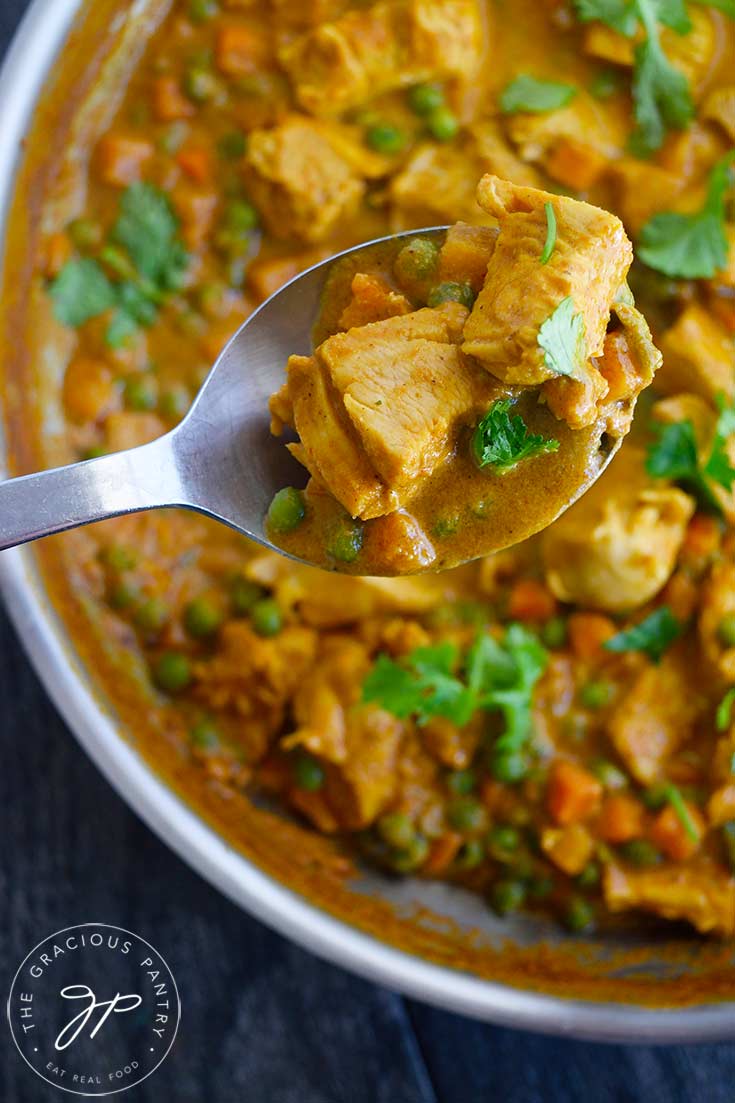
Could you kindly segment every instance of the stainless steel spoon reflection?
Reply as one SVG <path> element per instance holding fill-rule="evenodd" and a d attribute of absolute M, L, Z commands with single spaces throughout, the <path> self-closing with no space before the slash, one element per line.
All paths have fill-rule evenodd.
<path fill-rule="evenodd" d="M 153 509 L 174 507 L 194 510 L 234 528 L 252 540 L 285 554 L 268 540 L 264 526 L 267 509 L 276 491 L 287 485 L 303 485 L 307 474 L 269 430 L 268 398 L 282 383 L 289 354 L 311 352 L 311 336 L 326 279 L 333 262 L 391 239 L 383 238 L 349 249 L 306 270 L 281 288 L 252 314 L 222 351 L 185 418 L 170 432 L 152 442 L 134 449 L 0 482 L 0 549 L 5 549 L 69 529 L 126 514 Z M 437 227 L 391 236 L 441 236 L 447 227 Z"/>

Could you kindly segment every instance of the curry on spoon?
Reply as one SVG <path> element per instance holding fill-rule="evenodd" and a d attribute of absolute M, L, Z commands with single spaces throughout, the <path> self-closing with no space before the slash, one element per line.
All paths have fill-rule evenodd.
<path fill-rule="evenodd" d="M 633 253 L 618 219 L 589 205 L 484 177 L 477 194 L 496 226 L 440 228 L 389 237 L 348 251 L 299 275 L 262 305 L 224 348 L 185 419 L 167 435 L 134 449 L 0 483 L 0 549 L 85 524 L 150 508 L 181 507 L 196 510 L 307 563 L 357 574 L 397 575 L 439 569 L 507 547 L 547 526 L 598 477 L 630 427 L 636 396 L 650 381 L 660 358 L 624 281 Z M 287 450 L 268 430 L 268 403 L 270 397 L 275 430 L 291 424 L 301 438 Z M 302 493 L 303 465 L 312 477 Z"/>

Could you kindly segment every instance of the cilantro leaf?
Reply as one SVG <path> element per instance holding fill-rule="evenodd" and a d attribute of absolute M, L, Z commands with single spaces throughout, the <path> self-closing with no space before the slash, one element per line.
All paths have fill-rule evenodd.
<path fill-rule="evenodd" d="M 727 730 L 730 725 L 732 717 L 732 710 L 735 703 L 735 687 L 731 687 L 726 693 L 717 707 L 716 716 L 716 727 L 719 732 L 723 732 Z"/>
<path fill-rule="evenodd" d="M 632 152 L 640 156 L 648 156 L 662 145 L 668 129 L 684 129 L 694 117 L 694 106 L 687 78 L 672 65 L 661 48 L 656 29 L 649 31 L 649 37 L 636 47 L 635 54 L 633 84 L 634 114 L 637 125 L 631 139 Z"/>
<path fill-rule="evenodd" d="M 414 716 L 419 724 L 424 724 L 433 716 L 444 716 L 461 726 L 470 720 L 476 706 L 474 694 L 451 672 L 457 661 L 457 649 L 453 644 L 447 642 L 433 647 L 419 648 L 399 663 L 384 655 L 379 655 L 363 686 L 363 701 L 375 702 L 403 720 Z"/>
<path fill-rule="evenodd" d="M 550 201 L 545 203 L 545 211 L 547 226 L 547 233 L 543 250 L 539 258 L 542 265 L 546 265 L 552 256 L 556 244 L 557 234 L 557 222 L 553 206 Z"/>
<path fill-rule="evenodd" d="M 111 308 L 116 300 L 115 289 L 98 262 L 90 258 L 69 260 L 48 288 L 53 302 L 53 312 L 57 321 L 68 326 L 77 327 Z"/>
<path fill-rule="evenodd" d="M 534 688 L 547 666 L 548 654 L 534 635 L 520 624 L 510 624 L 501 645 L 501 655 L 497 651 L 491 656 L 485 655 L 485 669 L 480 685 L 480 705 L 483 709 L 501 711 L 505 724 L 505 730 L 495 741 L 493 748 L 494 754 L 506 754 L 521 751 L 532 734 L 532 709 Z"/>
<path fill-rule="evenodd" d="M 627 37 L 631 37 L 636 33 L 638 22 L 638 15 L 635 0 L 575 0 L 575 7 L 579 19 L 584 22 L 593 21 L 600 21 Z"/>
<path fill-rule="evenodd" d="M 554 311 L 540 327 L 537 340 L 544 353 L 544 360 L 548 369 L 558 375 L 574 376 L 578 375 L 587 357 L 585 324 L 583 316 L 575 311 L 575 303 L 570 295 L 562 300 Z"/>
<path fill-rule="evenodd" d="M 559 449 L 559 441 L 529 433 L 528 428 L 519 414 L 510 415 L 511 399 L 496 401 L 475 428 L 471 444 L 474 457 L 480 467 L 493 466 L 498 473 L 504 473 L 514 468 L 523 460 L 535 455 L 554 452 Z"/>
<path fill-rule="evenodd" d="M 188 255 L 178 237 L 179 222 L 165 193 L 148 183 L 136 183 L 129 187 L 123 195 L 120 206 L 120 214 L 112 230 L 112 240 L 125 248 L 139 273 L 158 287 L 165 290 L 179 289 Z"/>
<path fill-rule="evenodd" d="M 674 278 L 712 278 L 728 264 L 728 241 L 725 230 L 725 201 L 728 190 L 732 185 L 732 166 L 735 161 L 735 152 L 731 152 L 712 169 L 706 202 L 700 211 L 690 214 L 663 212 L 653 216 L 643 227 L 637 252 L 639 259 L 652 268 Z"/>
<path fill-rule="evenodd" d="M 683 628 L 668 606 L 661 606 L 639 623 L 607 640 L 603 645 L 606 650 L 616 653 L 622 653 L 630 651 L 642 651 L 657 664 L 666 650 L 680 635 Z"/>
<path fill-rule="evenodd" d="M 646 470 L 653 477 L 670 479 L 681 484 L 696 495 L 707 508 L 721 511 L 721 505 L 712 490 L 712 483 L 720 486 L 729 492 L 735 482 L 735 469 L 731 464 L 727 449 L 728 440 L 735 432 L 735 407 L 727 405 L 723 397 L 719 395 L 717 400 L 719 413 L 708 457 L 703 463 L 700 457 L 694 427 L 690 419 L 657 428 L 655 440 L 647 451 Z"/>
<path fill-rule="evenodd" d="M 692 29 L 692 23 L 687 8 L 686 0 L 654 0 L 653 8 L 658 21 L 672 29 L 681 35 L 687 35 Z"/>
<path fill-rule="evenodd" d="M 521 74 L 506 86 L 501 95 L 500 100 L 501 109 L 505 114 L 519 112 L 544 113 L 558 109 L 568 104 L 576 96 L 576 88 L 568 84 L 552 81 L 541 80 L 527 74 Z"/>

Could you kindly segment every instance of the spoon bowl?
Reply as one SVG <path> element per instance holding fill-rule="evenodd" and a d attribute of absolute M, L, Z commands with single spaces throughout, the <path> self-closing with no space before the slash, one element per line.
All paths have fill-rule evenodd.
<path fill-rule="evenodd" d="M 276 491 L 287 485 L 303 486 L 308 475 L 269 429 L 268 399 L 283 384 L 286 361 L 291 354 L 309 354 L 324 287 L 333 263 L 401 237 L 442 238 L 447 227 L 408 231 L 355 246 L 317 264 L 298 275 L 267 299 L 244 323 L 223 349 L 186 416 L 173 430 L 150 443 L 132 449 L 0 482 L 0 550 L 82 525 L 148 509 L 174 507 L 195 510 L 233 528 L 255 542 L 305 563 L 298 554 L 273 544 L 265 532 L 265 515 Z M 597 479 L 619 447 L 619 439 L 600 449 L 600 441 L 582 432 L 577 446 L 589 453 L 590 462 L 579 467 L 586 472 L 573 499 L 567 496 L 557 509 L 546 507 L 536 526 L 529 517 L 516 539 L 499 536 L 498 548 L 485 548 L 485 554 L 521 539 L 549 523 Z M 349 573 L 360 573 L 354 564 Z"/>

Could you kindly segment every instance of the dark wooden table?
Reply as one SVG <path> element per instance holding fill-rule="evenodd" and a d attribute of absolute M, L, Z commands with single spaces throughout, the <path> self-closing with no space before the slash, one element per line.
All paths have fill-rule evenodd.
<path fill-rule="evenodd" d="M 2 768 L 0 772 L 0 988 L 4 1002 L 13 974 L 24 956 L 41 938 L 68 925 L 95 920 L 131 929 L 150 940 L 167 958 L 178 981 L 183 1010 L 179 1037 L 169 1058 L 144 1085 L 118 1097 L 135 1103 L 500 1103 L 735 1103 L 735 1047 L 726 1045 L 667 1048 L 608 1047 L 550 1039 L 480 1024 L 402 998 L 357 979 L 291 945 L 234 907 L 172 855 L 132 814 L 89 763 L 47 699 L 0 610 L 0 701 L 2 705 Z M 0 1103 L 58 1103 L 64 1096 L 35 1077 L 20 1060 L 5 1024 L 0 1027 Z M 24 0 L 0 0 L 0 52 L 29 3 Z"/>

